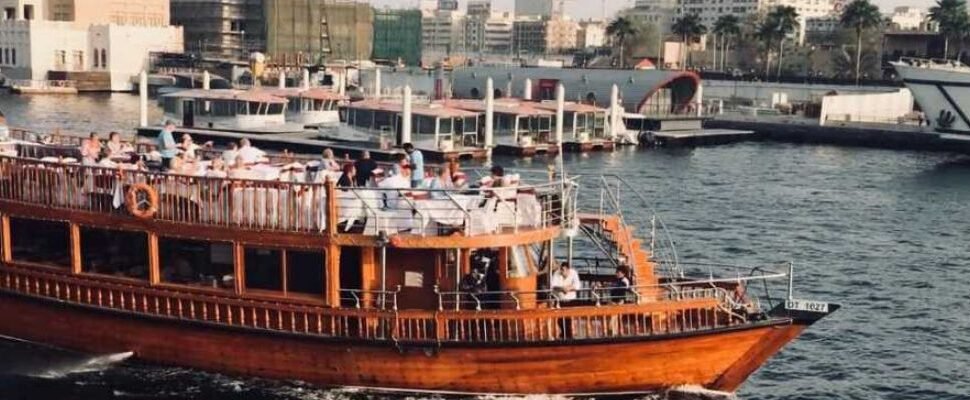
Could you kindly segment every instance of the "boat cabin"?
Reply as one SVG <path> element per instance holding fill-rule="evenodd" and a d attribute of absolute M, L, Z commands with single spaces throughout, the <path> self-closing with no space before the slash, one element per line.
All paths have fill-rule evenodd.
<path fill-rule="evenodd" d="M 405 137 L 402 125 L 404 110 L 403 102 L 376 100 L 366 100 L 349 104 L 343 108 L 344 122 L 350 126 L 377 136 L 382 143 L 389 142 L 399 146 L 410 141 L 419 149 L 432 149 L 446 151 L 471 147 L 480 147 L 480 117 L 479 113 L 458 108 L 444 102 L 414 103 L 411 110 L 411 132 L 409 137 Z"/>
<path fill-rule="evenodd" d="M 307 88 L 294 87 L 290 88 L 259 88 L 258 92 L 273 96 L 287 99 L 287 104 L 285 112 L 285 118 L 287 122 L 297 123 L 307 127 L 312 127 L 327 124 L 335 124 L 340 122 L 339 115 L 339 107 L 348 98 L 327 88 Z"/>
<path fill-rule="evenodd" d="M 537 103 L 513 99 L 496 99 L 494 109 L 494 138 L 496 146 L 523 147 L 533 147 L 550 144 L 555 142 L 554 132 L 555 112 L 539 107 Z M 477 112 L 482 114 L 486 112 L 485 102 L 480 100 L 455 100 L 450 103 L 458 108 Z"/>
<path fill-rule="evenodd" d="M 236 130 L 261 130 L 274 127 L 283 127 L 286 123 L 285 110 L 288 103 L 286 98 L 256 91 L 249 91 L 230 89 L 217 89 L 203 90 L 186 90 L 164 95 L 161 99 L 165 118 L 174 121 L 177 125 L 188 128 L 206 128 Z"/>
<path fill-rule="evenodd" d="M 598 141 L 611 140 L 606 125 L 608 110 L 592 105 L 574 102 L 566 102 L 564 106 L 564 117 L 563 138 L 564 142 L 584 143 L 592 141 Z M 536 103 L 535 107 L 556 113 L 557 108 L 556 101 L 544 101 Z"/>

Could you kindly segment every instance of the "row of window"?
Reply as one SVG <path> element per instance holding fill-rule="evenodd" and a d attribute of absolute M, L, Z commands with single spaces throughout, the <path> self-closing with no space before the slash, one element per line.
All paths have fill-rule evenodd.
<path fill-rule="evenodd" d="M 17 66 L 17 53 L 16 48 L 0 48 L 0 65 Z"/>
<path fill-rule="evenodd" d="M 325 289 L 325 253 L 321 251 L 264 248 L 245 246 L 243 251 L 244 287 L 248 290 L 259 290 L 279 293 L 322 297 Z M 210 242 L 166 237 L 159 237 L 159 278 L 164 283 L 233 291 L 236 285 L 233 244 L 229 243 Z M 143 232 L 80 227 L 81 272 L 148 281 L 150 261 L 148 235 Z M 71 259 L 70 228 L 65 222 L 10 218 L 11 256 L 13 260 L 70 269 Z"/>
<path fill-rule="evenodd" d="M 94 68 L 108 68 L 107 54 L 107 50 L 104 48 L 99 49 L 95 47 L 94 52 Z"/>

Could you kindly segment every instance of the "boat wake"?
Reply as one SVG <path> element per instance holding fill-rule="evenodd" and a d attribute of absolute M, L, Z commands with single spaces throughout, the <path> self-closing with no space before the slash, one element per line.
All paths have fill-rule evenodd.
<path fill-rule="evenodd" d="M 80 360 L 73 360 L 67 361 L 61 364 L 54 365 L 39 372 L 26 375 L 39 378 L 56 379 L 75 374 L 98 372 L 103 371 L 130 358 L 134 352 L 123 352 L 119 353 L 90 357 Z"/>
<path fill-rule="evenodd" d="M 666 400 L 738 400 L 738 397 L 733 393 L 707 389 L 700 386 L 692 385 L 684 385 L 668 390 L 663 398 Z"/>

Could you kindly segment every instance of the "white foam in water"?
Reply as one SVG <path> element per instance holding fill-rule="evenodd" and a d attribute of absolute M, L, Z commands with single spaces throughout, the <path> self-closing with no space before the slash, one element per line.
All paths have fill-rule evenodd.
<path fill-rule="evenodd" d="M 730 392 L 726 392 L 707 389 L 697 385 L 684 385 L 668 390 L 666 398 L 677 399 L 683 398 L 686 399 L 721 400 L 736 400 L 738 399 L 734 393 Z"/>
<path fill-rule="evenodd" d="M 35 377 L 54 379 L 73 374 L 96 372 L 103 371 L 114 365 L 129 359 L 135 353 L 131 352 L 122 352 L 113 354 L 91 357 L 86 359 L 63 363 L 46 369 L 46 370 L 31 375 Z"/>

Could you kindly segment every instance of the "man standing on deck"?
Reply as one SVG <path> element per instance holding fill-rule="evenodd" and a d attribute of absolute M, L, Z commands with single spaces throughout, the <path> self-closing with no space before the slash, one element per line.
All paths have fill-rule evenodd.
<path fill-rule="evenodd" d="M 423 154 L 421 151 L 414 148 L 413 144 L 409 143 L 405 143 L 402 147 L 408 155 L 410 159 L 411 175 L 411 188 L 419 188 L 423 182 L 424 176 Z"/>
<path fill-rule="evenodd" d="M 167 120 L 157 139 L 157 147 L 162 159 L 162 167 L 165 171 L 170 168 L 172 160 L 177 155 L 177 145 L 174 139 L 175 124 L 171 120 Z"/>
<path fill-rule="evenodd" d="M 354 163 L 357 173 L 356 178 L 358 187 L 365 187 L 372 177 L 373 173 L 378 167 L 377 163 L 372 159 L 369 151 L 365 150 L 361 153 L 361 158 Z"/>

